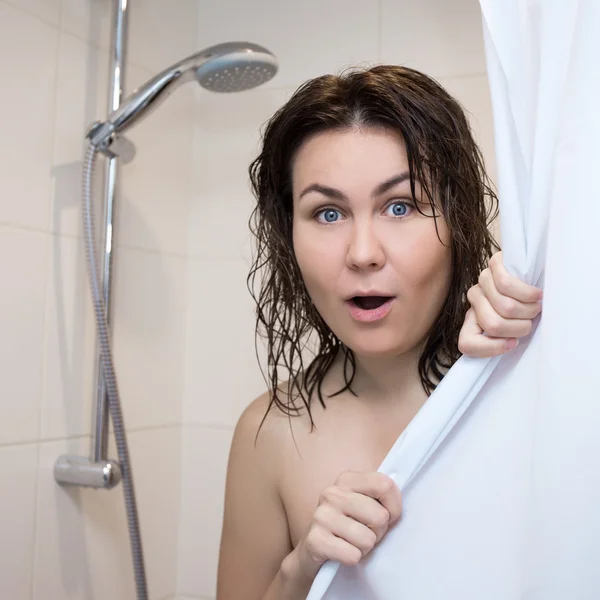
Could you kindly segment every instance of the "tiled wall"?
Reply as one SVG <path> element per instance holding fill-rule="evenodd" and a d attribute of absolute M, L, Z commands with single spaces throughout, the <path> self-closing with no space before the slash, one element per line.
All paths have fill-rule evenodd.
<path fill-rule="evenodd" d="M 265 388 L 254 357 L 252 303 L 245 286 L 250 250 L 247 223 L 253 202 L 248 189 L 247 167 L 257 151 L 260 127 L 305 79 L 356 64 L 383 62 L 406 64 L 436 77 L 471 111 L 473 124 L 493 173 L 493 142 L 491 112 L 486 77 L 478 0 L 305 0 L 301 2 L 274 0 L 203 0 L 199 2 L 199 47 L 229 39 L 248 39 L 265 45 L 279 56 L 282 68 L 276 78 L 259 89 L 223 98 L 197 92 L 194 125 L 194 183 L 189 226 L 189 246 L 190 258 L 185 389 L 183 409 L 182 505 L 179 554 L 179 593 L 191 598 L 214 597 L 226 461 L 233 428 L 242 409 Z"/>
<path fill-rule="evenodd" d="M 0 111 L 3 131 L 0 141 L 0 467 L 0 597 L 15 600 L 80 600 L 133 598 L 133 582 L 121 487 L 111 492 L 59 488 L 52 477 L 53 462 L 60 453 L 88 454 L 94 359 L 94 337 L 80 234 L 80 178 L 85 126 L 106 114 L 111 0 L 0 0 Z M 192 188 L 194 97 L 192 89 L 183 89 L 130 135 L 138 150 L 136 161 L 122 169 L 122 192 L 117 215 L 114 298 L 115 357 L 134 468 L 152 600 L 172 598 L 176 595 L 177 547 L 181 489 L 182 398 L 184 386 L 186 309 L 188 301 L 188 221 Z M 132 0 L 127 91 L 197 48 L 197 0 Z"/>

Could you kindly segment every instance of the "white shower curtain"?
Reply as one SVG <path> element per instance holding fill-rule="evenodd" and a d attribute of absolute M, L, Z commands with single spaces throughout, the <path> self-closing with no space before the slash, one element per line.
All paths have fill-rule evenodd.
<path fill-rule="evenodd" d="M 461 358 L 391 449 L 379 470 L 393 477 L 404 492 L 404 518 L 359 566 L 350 568 L 327 562 L 321 569 L 308 596 L 309 600 L 596 600 L 600 598 L 600 399 L 598 349 L 600 342 L 600 149 L 600 0 L 480 0 L 494 115 L 504 263 L 511 272 L 544 289 L 544 310 L 531 336 L 509 355 L 489 360 Z"/>

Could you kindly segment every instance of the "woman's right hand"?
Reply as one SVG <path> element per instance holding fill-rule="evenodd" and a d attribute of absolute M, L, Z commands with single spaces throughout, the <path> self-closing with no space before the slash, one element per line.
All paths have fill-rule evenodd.
<path fill-rule="evenodd" d="M 355 565 L 372 550 L 392 525 L 398 521 L 401 515 L 402 503 L 400 490 L 391 478 L 379 472 L 365 473 L 346 471 L 339 476 L 335 484 L 322 492 L 318 505 L 306 534 L 284 561 L 285 571 L 294 578 L 312 582 L 323 563 L 329 560 L 336 561 L 346 565 Z"/>

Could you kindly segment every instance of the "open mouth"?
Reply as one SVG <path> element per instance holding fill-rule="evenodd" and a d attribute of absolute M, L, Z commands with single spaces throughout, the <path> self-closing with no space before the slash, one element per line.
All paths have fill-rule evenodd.
<path fill-rule="evenodd" d="M 355 296 L 349 301 L 362 310 L 374 310 L 380 307 L 392 298 L 391 297 L 379 296 Z"/>

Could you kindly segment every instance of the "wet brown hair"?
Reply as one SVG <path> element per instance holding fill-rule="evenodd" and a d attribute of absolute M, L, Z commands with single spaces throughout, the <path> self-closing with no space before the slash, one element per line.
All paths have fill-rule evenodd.
<path fill-rule="evenodd" d="M 319 401 L 325 407 L 322 388 L 324 378 L 339 352 L 344 354 L 344 386 L 335 395 L 351 388 L 355 372 L 355 354 L 334 335 L 311 302 L 295 257 L 292 236 L 293 217 L 292 162 L 300 146 L 310 137 L 323 131 L 362 127 L 386 128 L 398 132 L 406 144 L 412 197 L 416 199 L 415 180 L 419 181 L 435 215 L 441 213 L 451 232 L 452 271 L 450 288 L 444 307 L 431 328 L 418 365 L 423 388 L 429 395 L 459 356 L 458 337 L 468 306 L 466 294 L 487 264 L 487 260 L 498 247 L 489 230 L 490 223 L 497 215 L 497 199 L 486 172 L 482 155 L 474 139 L 463 108 L 438 82 L 422 73 L 405 67 L 381 65 L 367 69 L 352 70 L 341 75 L 327 75 L 305 82 L 265 125 L 261 152 L 249 167 L 250 180 L 257 203 L 250 219 L 250 228 L 256 239 L 256 253 L 248 279 L 248 286 L 256 304 L 256 342 L 262 336 L 267 342 L 266 378 L 271 394 L 270 408 L 274 405 L 290 417 L 307 410 L 312 427 L 311 401 L 316 390 Z M 310 336 L 316 336 L 315 356 L 305 368 L 302 353 Z M 282 399 L 279 372 L 282 367 L 289 373 L 288 392 Z"/>

